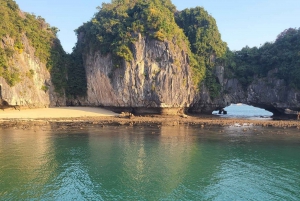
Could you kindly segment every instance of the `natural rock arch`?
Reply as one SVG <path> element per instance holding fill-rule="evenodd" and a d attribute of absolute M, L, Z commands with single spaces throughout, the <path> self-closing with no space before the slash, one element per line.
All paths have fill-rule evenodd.
<path fill-rule="evenodd" d="M 266 77 L 260 78 L 256 77 L 250 85 L 244 88 L 239 81 L 235 78 L 226 78 L 224 75 L 224 67 L 221 66 L 216 68 L 216 74 L 222 87 L 219 97 L 212 100 L 210 96 L 209 92 L 205 85 L 203 84 L 199 93 L 194 100 L 189 109 L 189 112 L 196 113 L 204 113 L 211 114 L 213 111 L 222 109 L 228 106 L 232 103 L 241 103 L 264 109 L 273 113 L 274 117 L 290 117 L 295 118 L 298 116 L 291 113 L 286 113 L 287 109 L 295 112 L 300 111 L 300 91 L 296 89 L 289 87 L 287 83 L 283 79 L 278 79 L 275 75 L 277 71 L 270 71 Z"/>

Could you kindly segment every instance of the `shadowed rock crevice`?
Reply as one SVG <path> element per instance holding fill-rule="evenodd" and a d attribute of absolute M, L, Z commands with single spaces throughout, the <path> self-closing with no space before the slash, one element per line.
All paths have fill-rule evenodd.
<path fill-rule="evenodd" d="M 6 101 L 2 99 L 0 99 L 0 110 L 1 108 L 4 112 L 5 109 L 14 108 L 15 110 L 19 110 L 20 112 L 20 106 L 18 105 L 11 105 Z"/>

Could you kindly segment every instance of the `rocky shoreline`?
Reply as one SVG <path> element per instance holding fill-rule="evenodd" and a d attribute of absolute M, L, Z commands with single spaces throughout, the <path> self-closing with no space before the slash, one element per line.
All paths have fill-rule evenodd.
<path fill-rule="evenodd" d="M 292 120 L 281 121 L 277 120 L 268 120 L 236 119 L 222 118 L 215 116 L 211 115 L 203 116 L 168 116 L 160 115 L 138 116 L 121 116 L 120 115 L 111 117 L 105 116 L 101 117 L 59 118 L 28 119 L 0 119 L 0 124 L 2 129 L 9 128 L 25 129 L 29 129 L 37 127 L 41 128 L 44 126 L 49 126 L 56 130 L 77 130 L 92 126 L 101 126 L 99 127 L 110 126 L 124 127 L 135 126 L 180 126 L 182 125 L 189 126 L 187 125 L 194 126 L 204 129 L 216 126 L 221 127 L 229 127 L 227 126 L 242 127 L 257 126 L 262 127 L 287 128 L 291 128 L 300 129 L 300 121 Z"/>

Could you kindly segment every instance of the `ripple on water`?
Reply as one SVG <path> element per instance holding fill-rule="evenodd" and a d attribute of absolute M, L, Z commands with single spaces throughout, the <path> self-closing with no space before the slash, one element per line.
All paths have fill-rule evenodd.
<path fill-rule="evenodd" d="M 269 164 L 262 161 L 250 162 L 246 162 L 240 159 L 231 159 L 223 162 L 218 173 L 212 178 L 212 183 L 205 189 L 206 195 L 205 197 L 209 200 L 295 200 L 299 199 L 299 182 L 292 178 L 300 178 L 299 171 L 284 168 L 283 166 Z"/>

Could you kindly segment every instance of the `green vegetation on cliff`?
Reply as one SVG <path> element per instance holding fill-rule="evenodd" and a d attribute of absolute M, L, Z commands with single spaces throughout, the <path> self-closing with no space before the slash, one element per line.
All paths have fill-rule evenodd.
<path fill-rule="evenodd" d="M 184 30 L 184 32 L 188 38 L 191 45 L 191 50 L 197 62 L 197 66 L 205 66 L 205 68 L 202 67 L 201 69 L 205 69 L 205 83 L 210 93 L 212 99 L 218 96 L 221 90 L 221 86 L 214 74 L 214 66 L 219 63 L 216 62 L 217 58 L 223 57 L 226 51 L 227 45 L 226 43 L 222 41 L 220 33 L 219 33 L 215 19 L 211 16 L 201 7 L 198 7 L 190 9 L 186 9 L 176 14 L 176 21 L 180 27 Z M 197 78 L 200 78 L 199 74 Z"/>
<path fill-rule="evenodd" d="M 99 11 L 90 22 L 87 22 L 76 30 L 77 35 L 84 34 L 84 50 L 92 49 L 94 51 L 100 50 L 102 54 L 106 54 L 111 53 L 113 58 L 114 64 L 118 68 L 121 64 L 123 58 L 126 61 L 131 61 L 133 58 L 133 54 L 131 48 L 131 44 L 136 41 L 139 33 L 161 41 L 170 40 L 174 37 L 177 37 L 178 43 L 185 43 L 187 40 L 182 31 L 176 24 L 174 18 L 175 6 L 168 0 L 163 1 L 159 0 L 146 1 L 140 0 L 127 0 L 123 1 L 112 1 L 112 3 L 103 3 L 101 8 L 98 7 Z"/>
<path fill-rule="evenodd" d="M 266 77 L 269 71 L 273 70 L 277 78 L 284 79 L 290 87 L 300 89 L 300 29 L 295 29 L 291 28 L 282 32 L 272 44 L 268 42 L 258 48 L 256 47 L 250 48 L 246 46 L 246 47 L 239 51 L 232 52 L 228 52 L 226 60 L 227 66 L 231 71 L 231 76 L 237 77 L 244 87 L 246 87 L 257 77 Z"/>
<path fill-rule="evenodd" d="M 66 92 L 67 97 L 70 98 L 82 97 L 86 96 L 87 88 L 87 84 L 85 68 L 83 66 L 83 57 L 81 47 L 80 48 L 77 44 L 72 53 L 69 57 L 67 74 L 68 76 Z"/>
<path fill-rule="evenodd" d="M 290 87 L 300 89 L 300 29 L 288 29 L 282 32 L 273 43 L 266 43 L 260 47 L 249 48 L 247 46 L 239 51 L 230 51 L 222 40 L 215 20 L 204 8 L 199 7 L 177 11 L 175 7 L 170 0 L 113 0 L 109 3 L 103 3 L 90 22 L 85 23 L 76 30 L 78 41 L 71 55 L 66 54 L 56 36 L 58 29 L 47 24 L 42 17 L 20 11 L 18 5 L 12 0 L 0 0 L 0 74 L 11 87 L 21 81 L 22 77 L 16 61 L 17 54 L 27 53 L 34 54 L 41 63 L 45 64 L 51 75 L 52 81 L 55 87 L 55 91 L 61 94 L 65 92 L 70 97 L 86 96 L 87 84 L 84 62 L 85 55 L 98 51 L 105 55 L 110 54 L 115 68 L 122 66 L 124 62 L 131 62 L 134 58 L 134 52 L 131 45 L 137 41 L 139 34 L 149 39 L 167 42 L 172 46 L 177 46 L 188 54 L 188 59 L 193 71 L 193 82 L 198 88 L 200 83 L 204 83 L 210 92 L 212 98 L 218 97 L 221 90 L 221 86 L 214 73 L 216 64 L 224 66 L 227 77 L 236 77 L 245 88 L 254 80 L 259 77 L 263 78 L 272 70 L 277 78 L 284 79 Z M 29 77 L 34 75 L 27 72 Z M 43 90 L 48 91 L 46 85 Z"/>
<path fill-rule="evenodd" d="M 47 24 L 43 18 L 39 16 L 37 17 L 33 14 L 25 13 L 21 11 L 15 1 L 11 0 L 0 0 L 0 38 L 4 42 L 0 43 L 0 76 L 2 76 L 10 86 L 13 86 L 21 80 L 19 73 L 19 69 L 15 66 L 14 57 L 15 54 L 20 54 L 24 51 L 29 51 L 29 47 L 25 47 L 25 36 L 28 40 L 30 46 L 34 48 L 34 54 L 41 62 L 45 64 L 52 75 L 52 80 L 55 86 L 56 92 L 62 93 L 66 83 L 66 78 L 65 74 L 66 68 L 65 60 L 66 54 L 62 48 L 60 43 L 56 37 L 58 29 Z"/>
<path fill-rule="evenodd" d="M 227 46 L 222 40 L 215 21 L 203 8 L 187 9 L 179 13 L 170 0 L 114 0 L 110 3 L 104 3 L 98 8 L 99 12 L 95 14 L 92 20 L 79 27 L 76 32 L 81 43 L 76 46 L 82 48 L 83 54 L 99 51 L 104 55 L 110 53 L 115 67 L 120 67 L 124 61 L 129 62 L 133 60 L 132 44 L 137 40 L 138 34 L 161 41 L 167 41 L 176 45 L 185 51 L 189 56 L 190 65 L 193 67 L 193 81 L 198 86 L 206 76 L 206 81 L 213 96 L 217 96 L 219 92 L 218 84 L 213 73 L 215 64 L 215 59 L 224 55 Z"/>
<path fill-rule="evenodd" d="M 188 38 L 191 45 L 191 49 L 193 53 L 197 55 L 197 57 L 201 58 L 206 64 L 208 68 L 214 66 L 214 61 L 215 57 L 221 57 L 224 55 L 227 46 L 226 43 L 221 40 L 221 36 L 218 30 L 216 22 L 214 18 L 206 11 L 201 7 L 198 7 L 190 9 L 186 9 L 176 14 L 176 20 L 177 24 L 181 27 Z"/>

